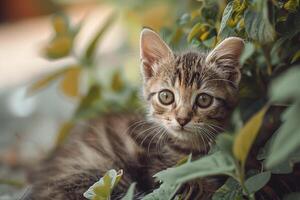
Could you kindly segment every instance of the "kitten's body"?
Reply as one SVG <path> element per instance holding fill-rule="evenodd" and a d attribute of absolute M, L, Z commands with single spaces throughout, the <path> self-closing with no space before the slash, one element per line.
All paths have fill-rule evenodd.
<path fill-rule="evenodd" d="M 141 121 L 139 115 L 130 115 L 124 112 L 124 114 L 105 116 L 105 118 L 94 120 L 83 124 L 78 127 L 77 131 L 72 133 L 73 137 L 61 148 L 57 150 L 54 157 L 45 162 L 43 168 L 33 178 L 39 178 L 35 183 L 32 199 L 42 199 L 71 200 L 84 199 L 83 194 L 90 186 L 97 181 L 110 169 L 123 169 L 124 174 L 120 182 L 112 195 L 112 199 L 120 199 L 123 197 L 131 183 L 137 182 L 137 186 L 136 199 L 152 191 L 157 185 L 152 176 L 156 173 L 162 170 L 175 165 L 178 161 L 187 155 L 172 146 L 167 145 L 166 141 L 158 140 L 160 137 L 153 132 L 153 124 L 148 123 Z M 148 134 L 148 138 L 142 137 L 138 137 L 141 133 Z M 209 191 L 214 190 L 211 187 Z M 204 193 L 200 195 L 208 195 Z M 118 126 L 113 125 L 118 124 Z"/>
<path fill-rule="evenodd" d="M 243 45 L 241 39 L 235 38 L 225 41 L 209 54 L 190 52 L 179 54 L 173 54 L 163 41 L 153 31 L 147 30 L 142 33 L 141 44 L 141 55 L 143 64 L 144 88 L 144 96 L 149 109 L 148 121 L 143 120 L 142 116 L 129 114 L 105 116 L 100 119 L 86 123 L 76 129 L 68 143 L 56 151 L 53 157 L 47 161 L 33 179 L 33 199 L 42 199 L 71 200 L 84 199 L 83 193 L 109 169 L 123 169 L 124 174 L 119 185 L 114 191 L 112 199 L 120 199 L 124 194 L 132 182 L 137 182 L 136 199 L 151 191 L 159 185 L 152 179 L 155 173 L 174 165 L 182 158 L 192 153 L 196 158 L 206 154 L 214 140 L 216 134 L 222 130 L 228 116 L 236 102 L 237 88 L 240 77 L 238 59 Z M 204 179 L 190 184 L 182 190 L 189 199 L 209 199 L 217 187 L 217 182 L 211 181 L 213 179 Z"/>

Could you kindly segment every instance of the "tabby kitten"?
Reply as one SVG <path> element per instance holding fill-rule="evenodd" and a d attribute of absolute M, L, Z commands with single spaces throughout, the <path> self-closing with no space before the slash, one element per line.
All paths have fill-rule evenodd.
<path fill-rule="evenodd" d="M 239 60 L 244 44 L 240 38 L 232 37 L 226 39 L 208 54 L 195 51 L 188 51 L 184 53 L 174 53 L 155 32 L 149 29 L 142 29 L 140 43 L 140 52 L 142 65 L 143 87 L 143 96 L 148 108 L 148 116 L 146 122 L 142 116 L 127 113 L 121 114 L 111 114 L 96 120 L 89 121 L 73 130 L 72 136 L 64 146 L 57 150 L 53 157 L 48 160 L 42 165 L 41 169 L 32 176 L 33 184 L 31 199 L 38 200 L 75 200 L 84 199 L 83 194 L 92 184 L 100 179 L 108 169 L 123 169 L 124 173 L 123 177 L 112 195 L 112 199 L 121 199 L 132 182 L 137 182 L 136 199 L 140 199 L 144 195 L 150 192 L 158 186 L 152 176 L 159 171 L 175 165 L 178 160 L 192 153 L 195 157 L 199 157 L 207 153 L 217 134 L 222 131 L 229 114 L 237 102 L 238 88 L 240 80 L 240 69 Z M 194 181 L 183 186 L 182 191 L 187 195 L 186 199 L 210 199 L 212 193 L 216 190 L 217 184 L 213 179 L 205 179 L 200 181 Z"/>

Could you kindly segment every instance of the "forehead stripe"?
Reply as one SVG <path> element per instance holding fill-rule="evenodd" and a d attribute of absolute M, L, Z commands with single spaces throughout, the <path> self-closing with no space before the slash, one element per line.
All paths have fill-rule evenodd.
<path fill-rule="evenodd" d="M 150 93 L 147 97 L 147 101 L 149 101 L 152 97 L 153 96 L 157 93 L 155 92 Z"/>

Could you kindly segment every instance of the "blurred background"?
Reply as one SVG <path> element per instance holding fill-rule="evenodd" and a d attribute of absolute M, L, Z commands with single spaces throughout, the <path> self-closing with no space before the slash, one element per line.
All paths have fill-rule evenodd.
<path fill-rule="evenodd" d="M 139 82 L 139 54 L 138 49 L 139 33 L 143 26 L 147 26 L 157 30 L 165 26 L 165 30 L 173 23 L 182 10 L 189 6 L 188 1 L 179 1 L 175 4 L 170 1 L 148 0 L 135 1 L 130 0 L 0 0 L 0 7 L 0 200 L 20 198 L 24 191 L 25 179 L 24 169 L 29 168 L 42 159 L 65 138 L 68 131 L 79 119 L 92 117 L 97 114 L 127 108 L 137 108 L 136 101 Z"/>

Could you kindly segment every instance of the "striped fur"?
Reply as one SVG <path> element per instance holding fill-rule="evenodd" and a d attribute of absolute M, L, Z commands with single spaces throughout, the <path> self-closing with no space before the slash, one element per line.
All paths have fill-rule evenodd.
<path fill-rule="evenodd" d="M 80 124 L 74 129 L 68 142 L 56 151 L 50 159 L 44 162 L 31 178 L 33 184 L 32 199 L 76 200 L 84 199 L 82 194 L 109 169 L 124 169 L 124 176 L 112 195 L 112 199 L 121 199 L 132 182 L 137 182 L 136 199 L 141 199 L 143 195 L 148 193 L 158 186 L 152 176 L 159 171 L 175 165 L 177 161 L 193 152 L 194 159 L 204 155 L 208 152 L 217 134 L 222 131 L 230 113 L 237 101 L 238 86 L 240 75 L 238 60 L 241 52 L 241 40 L 237 38 L 228 39 L 219 45 L 209 54 L 189 51 L 184 53 L 174 54 L 167 45 L 151 30 L 147 29 L 142 31 L 141 40 L 141 49 L 142 71 L 144 81 L 143 88 L 144 100 L 148 107 L 147 121 L 143 116 L 129 113 L 107 115 L 100 118 Z M 186 183 L 180 190 L 188 199 L 209 199 L 220 183 L 213 178 L 209 178 Z M 206 93 L 212 96 L 214 102 L 207 108 L 201 108 L 195 104 L 197 94 Z M 174 93 L 174 102 L 166 106 L 159 101 L 158 95 L 165 88 Z M 178 117 L 186 117 L 190 120 L 186 125 L 179 127 Z"/>

